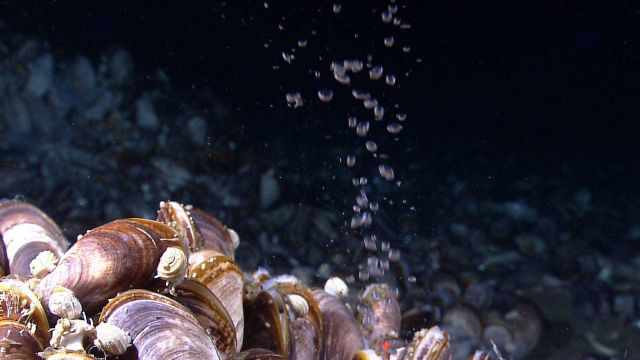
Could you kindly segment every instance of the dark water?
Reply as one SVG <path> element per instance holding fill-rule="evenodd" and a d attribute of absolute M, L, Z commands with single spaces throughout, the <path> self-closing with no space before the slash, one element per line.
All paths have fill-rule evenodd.
<path fill-rule="evenodd" d="M 373 197 L 378 196 L 383 206 L 373 229 L 399 247 L 417 288 L 429 288 L 434 273 L 473 273 L 481 279 L 496 279 L 495 296 L 516 293 L 539 306 L 547 328 L 537 350 L 538 358 L 576 358 L 599 351 L 584 338 L 589 332 L 616 353 L 608 358 L 639 358 L 640 280 L 640 252 L 638 136 L 640 67 L 639 8 L 634 4 L 554 1 L 540 3 L 498 2 L 402 2 L 401 16 L 413 26 L 402 38 L 412 49 L 407 55 L 386 53 L 382 39 L 389 33 L 373 9 L 385 9 L 387 2 L 345 2 L 337 15 L 328 2 L 270 2 L 250 1 L 114 5 L 64 2 L 26 3 L 4 1 L 0 6 L 0 58 L 3 62 L 0 166 L 3 176 L 2 197 L 23 197 L 51 213 L 70 237 L 119 216 L 152 216 L 158 201 L 170 198 L 218 211 L 218 216 L 238 229 L 244 241 L 240 251 L 250 255 L 261 240 L 263 257 L 246 259 L 247 268 L 265 264 L 286 272 L 297 267 L 318 270 L 324 263 L 346 274 L 355 274 L 354 263 L 365 261 L 359 238 L 347 225 L 355 196 L 345 156 L 358 151 L 360 170 L 373 181 L 377 176 L 377 162 L 368 157 L 358 137 L 347 127 L 347 114 L 356 110 L 328 73 L 330 61 L 371 54 L 389 69 L 398 69 L 400 87 L 380 89 L 381 98 L 400 105 L 409 117 L 397 139 L 383 130 L 372 130 L 371 137 L 388 153 L 401 186 L 396 188 L 382 181 L 371 185 Z M 13 108 L 23 92 L 24 78 L 42 54 L 52 54 L 54 74 L 63 74 L 82 55 L 98 75 L 123 48 L 131 56 L 132 76 L 104 91 L 122 97 L 94 119 L 88 115 L 93 98 L 66 108 L 46 122 L 34 118 L 58 108 L 56 96 L 71 104 L 84 92 L 63 87 L 64 74 L 26 104 L 29 129 L 15 125 Z M 549 304 L 524 290 L 552 277 L 566 283 L 567 308 L 579 308 L 574 312 L 545 309 Z M 326 211 L 332 235 L 306 232 L 308 220 L 285 217 L 287 206 Z M 261 181 L 273 169 L 278 195 L 261 207 Z M 522 259 L 487 270 L 477 270 L 489 257 L 511 251 Z M 141 123 L 139 99 L 151 99 L 158 123 Z M 305 94 L 305 105 L 300 109 L 288 109 L 284 95 L 292 90 Z M 289 66 L 280 53 L 294 48 L 300 39 L 309 41 Z M 30 38 L 40 42 L 32 54 L 13 61 Z M 316 91 L 334 87 L 336 96 L 329 104 L 317 100 Z M 406 311 L 424 300 L 404 287 Z M 206 124 L 204 141 L 197 140 L 197 123 L 189 120 L 200 115 Z M 532 283 L 511 281 L 508 273 L 536 274 Z M 442 268 L 427 260 L 434 249 L 441 249 Z M 271 254 L 263 248 L 274 242 L 284 249 Z M 601 329 L 577 319 L 608 322 Z M 185 180 L 166 180 L 178 171 Z M 318 81 L 310 72 L 317 69 L 324 73 Z"/>

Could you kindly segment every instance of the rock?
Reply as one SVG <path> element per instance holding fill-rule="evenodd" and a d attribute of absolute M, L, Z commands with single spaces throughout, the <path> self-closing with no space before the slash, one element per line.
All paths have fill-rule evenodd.
<path fill-rule="evenodd" d="M 52 54 L 45 54 L 28 64 L 27 67 L 29 70 L 29 76 L 27 82 L 26 89 L 27 93 L 37 97 L 44 95 L 51 87 L 53 81 L 54 69 L 54 60 Z"/>
<path fill-rule="evenodd" d="M 123 49 L 119 49 L 114 53 L 110 59 L 109 64 L 109 72 L 111 76 L 111 80 L 116 84 L 121 85 L 126 84 L 133 80 L 134 67 L 133 60 L 131 56 L 127 51 Z"/>
<path fill-rule="evenodd" d="M 136 122 L 138 126 L 144 129 L 149 130 L 155 130 L 158 128 L 159 122 L 158 118 L 155 112 L 154 106 L 150 99 L 143 97 L 138 99 L 136 103 Z"/>
<path fill-rule="evenodd" d="M 260 208 L 265 209 L 271 206 L 279 198 L 280 194 L 280 189 L 277 181 L 275 177 L 275 169 L 271 168 L 261 175 L 260 182 Z"/>
<path fill-rule="evenodd" d="M 187 133 L 188 137 L 192 144 L 199 146 L 203 146 L 206 144 L 207 134 L 207 122 L 202 117 L 196 116 L 191 118 L 187 122 Z"/>

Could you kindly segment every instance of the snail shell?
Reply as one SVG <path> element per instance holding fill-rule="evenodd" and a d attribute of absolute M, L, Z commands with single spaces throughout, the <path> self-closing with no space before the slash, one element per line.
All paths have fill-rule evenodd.
<path fill-rule="evenodd" d="M 243 294 L 243 276 L 240 267 L 229 257 L 209 249 L 205 249 L 192 253 L 189 259 L 189 265 L 188 277 L 197 281 L 205 285 L 220 301 L 232 319 L 235 328 L 236 340 L 236 351 L 240 352 L 243 342 L 244 327 Z"/>
<path fill-rule="evenodd" d="M 357 322 L 352 313 L 341 300 L 319 289 L 312 289 L 311 292 L 319 307 L 322 318 L 322 335 L 323 341 L 321 355 L 321 359 L 331 360 L 352 359 L 357 352 L 365 347 L 363 335 Z"/>
<path fill-rule="evenodd" d="M 26 284 L 20 281 L 11 279 L 5 279 L 0 282 L 0 356 L 10 358 L 38 359 L 36 353 L 43 350 L 50 340 L 49 327 L 45 312 L 36 295 L 30 290 Z"/>
<path fill-rule="evenodd" d="M 60 260 L 58 266 L 49 274 L 42 279 L 36 290 L 47 304 L 51 293 L 56 286 L 62 286 L 72 291 L 78 299 L 86 312 L 91 313 L 104 304 L 108 298 L 132 287 L 142 287 L 153 279 L 162 254 L 169 246 L 182 247 L 183 243 L 173 229 L 166 225 L 155 221 L 143 219 L 125 219 L 114 221 L 91 230 L 77 241 Z"/>
<path fill-rule="evenodd" d="M 56 224 L 48 216 L 35 206 L 19 200 L 0 200 L 0 235 L 6 247 L 6 254 L 11 273 L 16 275 L 27 276 L 31 275 L 29 264 L 40 252 L 48 250 L 59 258 L 68 247 L 68 242 Z"/>
<path fill-rule="evenodd" d="M 212 360 L 221 359 L 220 355 L 214 344 L 198 321 L 187 308 L 168 297 L 145 290 L 136 289 L 125 292 L 110 300 L 108 304 L 102 310 L 99 321 L 114 325 L 131 335 L 133 345 L 128 351 L 136 352 L 139 360 L 162 359 L 203 359 Z"/>

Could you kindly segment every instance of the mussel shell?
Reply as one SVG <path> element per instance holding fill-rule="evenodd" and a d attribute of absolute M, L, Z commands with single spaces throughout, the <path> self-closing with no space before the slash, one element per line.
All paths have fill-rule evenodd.
<path fill-rule="evenodd" d="M 261 348 L 269 350 L 284 357 L 289 357 L 291 346 L 289 323 L 290 318 L 284 297 L 273 289 L 267 291 L 263 291 L 250 301 L 245 304 L 245 314 L 246 312 L 244 343 L 245 348 Z"/>
<path fill-rule="evenodd" d="M 202 237 L 202 248 L 215 250 L 233 259 L 234 257 L 234 244 L 228 230 L 223 223 L 208 213 L 197 208 L 194 208 L 190 210 L 191 219 L 196 225 Z"/>
<path fill-rule="evenodd" d="M 129 333 L 133 344 L 131 351 L 137 354 L 138 359 L 205 359 L 212 360 L 221 358 L 213 342 L 195 317 L 190 313 L 188 309 L 174 300 L 162 295 L 145 290 L 130 290 L 119 295 L 113 299 L 104 307 L 100 316 L 100 322 L 106 322 L 114 325 Z"/>
<path fill-rule="evenodd" d="M 212 339 L 217 348 L 226 358 L 231 359 L 236 353 L 236 331 L 231 317 L 226 310 L 221 302 L 206 286 L 195 280 L 189 279 L 185 279 L 180 285 L 176 286 L 174 290 L 168 291 L 161 283 L 153 287 L 163 292 L 164 295 L 173 298 L 189 309 L 198 320 L 207 333 Z"/>
<path fill-rule="evenodd" d="M 3 320 L 0 323 L 0 358 L 7 359 L 29 359 L 40 360 L 41 358 L 36 354 L 44 349 L 40 343 L 35 338 L 29 334 L 29 329 L 24 325 L 13 321 Z"/>
<path fill-rule="evenodd" d="M 2 235 L 0 232 L 0 276 L 4 276 L 8 274 L 9 274 L 10 271 L 9 260 L 8 260 L 5 246 Z"/>
<path fill-rule="evenodd" d="M 62 286 L 72 291 L 81 303 L 85 312 L 92 313 L 106 303 L 106 299 L 130 288 L 142 287 L 153 280 L 162 253 L 170 246 L 183 247 L 183 243 L 176 232 L 167 225 L 152 220 L 132 218 L 113 221 L 89 231 L 70 248 L 53 271 L 43 278 L 37 289 L 47 302 L 49 294 L 55 286 Z"/>
<path fill-rule="evenodd" d="M 237 352 L 242 347 L 245 324 L 245 320 L 243 308 L 243 276 L 240 267 L 229 257 L 210 249 L 204 249 L 191 254 L 189 260 L 190 265 L 187 277 L 196 280 L 202 283 L 218 298 L 233 320 L 233 324 L 236 330 L 236 338 Z"/>
<path fill-rule="evenodd" d="M 387 284 L 380 283 L 368 285 L 362 294 L 358 308 L 358 318 L 364 330 L 366 340 L 371 348 L 380 352 L 384 343 L 387 348 L 390 340 L 393 344 L 400 334 L 402 316 L 399 304 L 395 296 L 391 292 Z"/>
<path fill-rule="evenodd" d="M 17 280 L 9 279 L 4 279 L 0 284 L 0 320 L 4 323 L 14 323 L 24 325 L 31 322 L 35 327 L 34 340 L 38 343 L 41 351 L 48 344 L 50 339 L 49 326 L 45 311 L 37 297 L 28 287 L 27 284 Z"/>
<path fill-rule="evenodd" d="M 423 329 L 415 333 L 413 339 L 402 353 L 398 359 L 401 360 L 451 360 L 452 356 L 449 347 L 449 338 L 448 334 L 437 326 L 434 326 L 428 329 Z"/>
<path fill-rule="evenodd" d="M 352 313 L 341 300 L 319 289 L 312 289 L 311 292 L 319 307 L 323 321 L 323 342 L 321 354 L 321 359 L 332 360 L 352 359 L 357 352 L 365 348 L 363 335 L 357 322 Z"/>
<path fill-rule="evenodd" d="M 322 315 L 318 304 L 309 289 L 301 283 L 297 282 L 277 282 L 272 288 L 282 296 L 290 309 L 289 314 L 289 327 L 291 346 L 291 357 L 298 360 L 319 359 L 322 345 L 323 326 L 322 321 Z M 304 316 L 299 316 L 293 309 L 296 305 L 291 302 L 290 295 L 298 296 L 306 302 L 308 310 Z"/>
<path fill-rule="evenodd" d="M 258 348 L 247 349 L 243 351 L 237 356 L 236 360 L 279 360 L 286 359 L 284 356 L 276 354 L 270 350 Z"/>
<path fill-rule="evenodd" d="M 29 276 L 30 272 L 29 263 L 42 251 L 49 250 L 59 258 L 69 246 L 68 242 L 55 222 L 35 206 L 19 200 L 6 200 L 0 200 L 0 235 L 6 247 L 6 254 L 11 273 L 16 275 Z"/>
<path fill-rule="evenodd" d="M 158 211 L 157 221 L 170 225 L 173 228 L 184 238 L 190 251 L 198 251 L 202 246 L 202 237 L 198 228 L 192 219 L 189 210 L 183 205 L 177 202 L 171 201 L 163 202 L 160 203 L 160 208 Z"/>

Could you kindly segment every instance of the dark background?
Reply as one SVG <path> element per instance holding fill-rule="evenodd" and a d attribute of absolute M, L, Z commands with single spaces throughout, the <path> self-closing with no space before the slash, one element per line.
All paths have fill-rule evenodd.
<path fill-rule="evenodd" d="M 602 153 L 615 148 L 625 153 L 635 148 L 639 118 L 638 101 L 640 86 L 640 11 L 638 5 L 613 0 L 605 2 L 563 1 L 429 1 L 409 2 L 414 54 L 424 60 L 414 71 L 404 90 L 411 94 L 410 112 L 420 114 L 421 121 L 411 124 L 412 128 L 428 136 L 440 137 L 461 136 L 496 141 L 515 138 L 554 147 L 565 145 Z M 282 76 L 270 66 L 281 62 L 277 45 L 266 50 L 262 43 L 291 35 L 288 29 L 281 36 L 277 24 L 293 20 L 311 26 L 315 20 L 330 13 L 330 3 L 318 2 L 316 6 L 302 5 L 298 2 L 270 2 L 267 10 L 261 1 L 144 3 L 138 2 L 99 4 L 92 2 L 43 1 L 39 2 L 2 2 L 9 29 L 49 39 L 54 47 L 71 55 L 79 53 L 96 57 L 110 47 L 120 45 L 132 50 L 138 67 L 150 72 L 159 67 L 166 69 L 175 84 L 188 88 L 212 87 L 231 106 L 244 110 L 265 108 L 271 103 L 283 103 L 277 90 L 283 85 Z M 362 18 L 348 14 L 344 2 L 346 21 L 356 27 Z M 363 9 L 376 7 L 362 4 Z"/>

